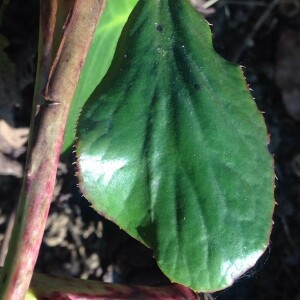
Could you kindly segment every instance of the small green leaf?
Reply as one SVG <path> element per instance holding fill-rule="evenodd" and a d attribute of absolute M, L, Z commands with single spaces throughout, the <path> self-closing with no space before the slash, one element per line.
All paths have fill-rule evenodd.
<path fill-rule="evenodd" d="M 118 39 L 131 11 L 136 4 L 138 0 L 108 0 L 94 37 L 84 65 L 72 104 L 68 118 L 63 148 L 63 152 L 65 151 L 73 144 L 75 136 L 75 127 L 80 111 L 82 107 L 96 87 L 100 82 L 106 73 L 111 63 L 114 54 Z"/>
<path fill-rule="evenodd" d="M 140 0 L 126 24 L 117 47 L 115 58 L 107 75 L 86 104 L 79 119 L 77 149 L 80 185 L 83 193 L 97 211 L 116 223 L 131 235 L 153 249 L 159 266 L 170 279 L 198 291 L 213 291 L 225 288 L 248 269 L 253 266 L 268 244 L 274 202 L 273 198 L 274 180 L 272 158 L 267 149 L 267 131 L 263 120 L 248 90 L 240 67 L 226 61 L 213 50 L 210 30 L 206 21 L 184 0 Z"/>

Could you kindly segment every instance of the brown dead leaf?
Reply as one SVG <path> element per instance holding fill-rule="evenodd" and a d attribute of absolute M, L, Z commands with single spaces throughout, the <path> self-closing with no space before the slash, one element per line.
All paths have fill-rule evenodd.
<path fill-rule="evenodd" d="M 18 162 L 10 159 L 8 158 L 0 152 L 0 175 L 5 175 L 5 176 L 9 175 L 21 178 L 23 174 L 23 169 L 22 165 Z"/>
<path fill-rule="evenodd" d="M 15 176 L 19 178 L 22 177 L 23 172 L 23 168 L 21 164 L 10 157 L 17 157 L 26 150 L 23 146 L 27 141 L 29 130 L 28 128 L 14 128 L 7 124 L 5 120 L 0 120 L 0 175 L 10 175 Z"/>
<path fill-rule="evenodd" d="M 0 152 L 7 154 L 10 154 L 19 149 L 27 142 L 28 138 L 29 129 L 27 128 L 14 128 L 9 125 L 6 121 L 2 120 L 0 120 Z"/>

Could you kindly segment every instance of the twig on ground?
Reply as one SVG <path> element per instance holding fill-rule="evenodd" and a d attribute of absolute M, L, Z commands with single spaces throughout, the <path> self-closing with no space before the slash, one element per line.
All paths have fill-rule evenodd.
<path fill-rule="evenodd" d="M 203 8 L 207 9 L 208 8 L 215 4 L 215 3 L 219 1 L 220 0 L 211 0 L 207 1 L 207 2 L 203 4 Z"/>

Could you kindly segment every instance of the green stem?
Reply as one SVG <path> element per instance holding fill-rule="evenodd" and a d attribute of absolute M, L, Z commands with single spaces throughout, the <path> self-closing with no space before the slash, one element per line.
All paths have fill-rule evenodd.
<path fill-rule="evenodd" d="M 30 283 L 42 239 L 54 189 L 56 173 L 63 140 L 66 121 L 71 103 L 84 61 L 105 2 L 104 0 L 76 0 L 67 21 L 61 43 L 49 75 L 44 95 L 45 103 L 41 105 L 35 121 L 31 123 L 31 137 L 25 175 L 15 222 L 8 253 L 0 280 L 0 300 L 19 300 L 24 299 Z"/>

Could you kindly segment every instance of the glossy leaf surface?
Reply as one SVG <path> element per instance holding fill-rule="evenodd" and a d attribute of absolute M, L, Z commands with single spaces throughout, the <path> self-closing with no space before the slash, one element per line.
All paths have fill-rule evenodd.
<path fill-rule="evenodd" d="M 73 144 L 75 136 L 75 128 L 81 108 L 86 101 L 107 72 L 113 58 L 118 39 L 130 13 L 136 4 L 138 0 L 108 0 L 104 11 L 94 36 L 93 41 L 86 59 L 80 78 L 72 104 L 68 119 L 63 148 L 63 152 L 69 148 Z"/>
<path fill-rule="evenodd" d="M 122 33 L 112 65 L 107 75 L 86 104 L 79 119 L 77 148 L 80 186 L 83 193 L 97 211 L 116 223 L 128 233 L 153 249 L 159 266 L 170 279 L 198 291 L 212 291 L 225 288 L 254 264 L 268 244 L 273 206 L 273 172 L 272 159 L 267 149 L 267 131 L 263 120 L 249 92 L 240 68 L 224 60 L 213 50 L 210 29 L 207 23 L 185 0 L 141 0 L 130 17 Z"/>

